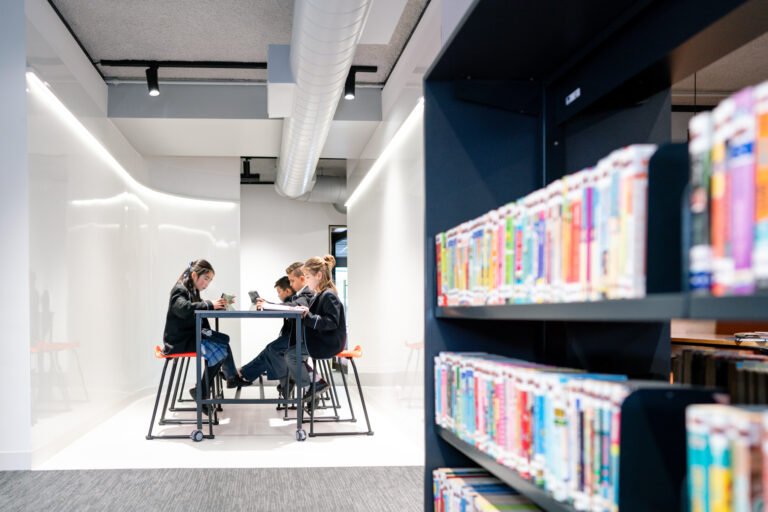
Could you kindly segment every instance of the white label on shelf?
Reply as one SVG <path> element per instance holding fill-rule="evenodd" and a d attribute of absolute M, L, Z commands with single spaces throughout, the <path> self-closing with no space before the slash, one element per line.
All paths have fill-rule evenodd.
<path fill-rule="evenodd" d="M 581 91 L 579 87 L 572 92 L 565 98 L 565 105 L 567 106 L 574 102 L 574 101 L 580 97 L 581 93 Z"/>

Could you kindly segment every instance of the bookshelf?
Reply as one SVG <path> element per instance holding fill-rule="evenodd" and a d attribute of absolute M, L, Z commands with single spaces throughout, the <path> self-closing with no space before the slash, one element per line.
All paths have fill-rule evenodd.
<path fill-rule="evenodd" d="M 433 357 L 441 351 L 480 351 L 600 372 L 624 373 L 634 378 L 668 379 L 670 368 L 670 318 L 768 318 L 762 297 L 708 299 L 688 296 L 683 287 L 685 242 L 681 226 L 682 194 L 689 174 L 685 146 L 663 146 L 650 164 L 647 266 L 647 297 L 640 299 L 584 303 L 472 307 L 437 307 L 434 235 L 546 185 L 553 180 L 592 164 L 615 148 L 632 143 L 668 144 L 670 137 L 671 85 L 762 34 L 768 24 L 768 13 L 761 1 L 634 0 L 561 2 L 553 0 L 531 3 L 502 0 L 475 0 L 428 72 L 424 82 L 425 190 L 425 511 L 432 508 L 431 470 L 439 466 L 466 466 L 477 455 L 461 443 L 452 442 L 434 424 L 434 388 Z M 677 474 L 685 463 L 655 452 L 656 475 Z M 673 500 L 658 510 L 680 510 L 680 503 Z M 653 443 L 651 436 L 632 440 L 634 445 Z M 564 99 L 577 91 L 579 97 L 567 106 Z M 541 505 L 548 510 L 560 510 L 556 504 Z M 630 495 L 632 486 L 620 487 Z"/>

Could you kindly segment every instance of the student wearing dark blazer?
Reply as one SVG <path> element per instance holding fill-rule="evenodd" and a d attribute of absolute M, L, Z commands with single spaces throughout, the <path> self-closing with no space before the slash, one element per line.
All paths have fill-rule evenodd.
<path fill-rule="evenodd" d="M 203 300 L 200 295 L 209 285 L 215 274 L 212 265 L 204 259 L 192 261 L 171 290 L 163 337 L 164 343 L 163 353 L 167 355 L 192 352 L 196 351 L 195 310 L 216 309 L 226 309 L 227 303 L 226 299 L 222 298 L 215 301 Z M 216 375 L 220 368 L 227 379 L 227 387 L 235 387 L 242 380 L 239 376 L 232 357 L 231 350 L 227 344 L 226 354 L 223 360 L 207 364 L 205 372 L 211 376 Z M 210 330 L 210 325 L 207 319 L 203 319 L 202 327 Z M 203 387 L 203 397 L 208 398 L 207 388 Z M 202 382 L 206 382 L 204 374 Z"/>
<path fill-rule="evenodd" d="M 290 334 L 296 320 L 292 319 L 285 319 L 278 338 L 268 344 L 259 355 L 241 368 L 241 374 L 245 380 L 252 382 L 266 372 L 268 380 L 280 380 L 277 389 L 279 394 L 283 395 L 282 382 L 285 378 L 287 370 L 284 357 L 286 351 L 295 344 L 290 342 L 291 338 Z M 302 270 L 303 262 L 294 262 L 286 268 L 286 275 L 278 280 L 275 285 L 278 295 L 285 305 L 292 306 L 308 306 L 314 294 L 306 285 Z M 256 302 L 257 309 L 261 309 L 266 301 L 260 298 Z M 289 382 L 289 388 L 292 389 L 293 384 Z M 288 290 L 292 291 L 286 297 Z"/>
<path fill-rule="evenodd" d="M 302 322 L 306 347 L 302 347 L 302 357 L 306 358 L 306 352 L 314 358 L 324 359 L 333 357 L 345 348 L 346 342 L 346 325 L 344 308 L 331 277 L 331 272 L 335 264 L 335 258 L 330 254 L 322 258 L 314 257 L 306 261 L 302 268 L 308 287 L 316 294 L 308 306 L 298 306 L 297 309 L 303 311 Z M 285 356 L 289 374 L 294 374 L 296 366 L 296 360 L 295 351 L 288 350 Z M 302 367 L 302 381 L 305 392 L 303 399 L 307 400 L 312 397 L 309 389 L 310 377 L 306 369 Z M 315 374 L 316 392 L 320 392 L 329 386 L 326 382 Z"/>

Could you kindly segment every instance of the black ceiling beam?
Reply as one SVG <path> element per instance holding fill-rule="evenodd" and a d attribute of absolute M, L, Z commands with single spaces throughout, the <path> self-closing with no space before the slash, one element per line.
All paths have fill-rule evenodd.
<path fill-rule="evenodd" d="M 166 61 L 144 60 L 101 60 L 96 63 L 103 66 L 118 67 L 146 67 L 179 68 L 203 68 L 226 69 L 267 69 L 267 62 L 247 62 L 225 61 Z"/>

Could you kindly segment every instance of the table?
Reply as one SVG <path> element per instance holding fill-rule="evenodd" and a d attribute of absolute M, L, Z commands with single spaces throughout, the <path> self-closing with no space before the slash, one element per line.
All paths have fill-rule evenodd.
<path fill-rule="evenodd" d="M 232 399 L 223 398 L 219 399 L 212 397 L 202 401 L 202 386 L 197 385 L 196 398 L 197 429 L 192 432 L 190 437 L 197 442 L 201 441 L 205 438 L 214 439 L 212 424 L 209 420 L 209 435 L 204 435 L 202 429 L 202 404 L 208 404 L 212 406 L 220 404 L 283 404 L 287 407 L 295 402 L 297 414 L 297 422 L 296 439 L 303 442 L 306 438 L 306 431 L 302 428 L 303 418 L 303 408 L 301 374 L 301 347 L 303 343 L 303 337 L 301 311 L 270 311 L 248 310 L 239 311 L 217 310 L 196 310 L 195 315 L 196 349 L 196 383 L 201 381 L 201 330 L 203 318 L 235 318 L 292 318 L 296 320 L 297 342 L 295 346 L 297 365 L 295 378 L 297 391 L 295 399 L 284 398 L 266 399 L 267 398 L 251 399 L 236 398 Z"/>

